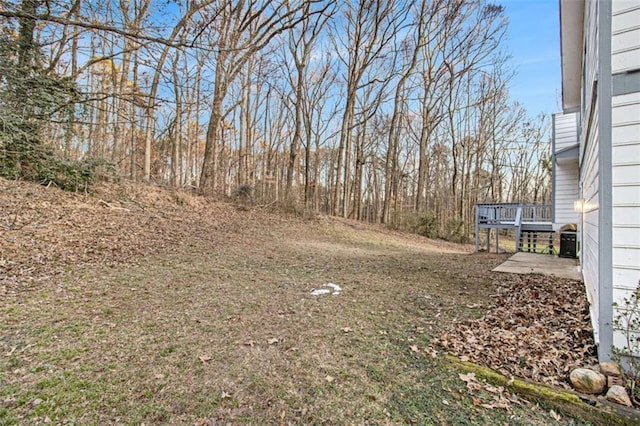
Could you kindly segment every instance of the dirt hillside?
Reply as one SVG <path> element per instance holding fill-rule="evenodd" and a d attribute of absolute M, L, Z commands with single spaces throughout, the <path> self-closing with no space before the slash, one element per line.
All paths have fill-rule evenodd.
<path fill-rule="evenodd" d="M 0 267 L 3 273 L 0 293 L 25 290 L 40 283 L 55 281 L 55 276 L 71 269 L 99 265 L 117 267 L 138 262 L 146 256 L 163 255 L 180 252 L 191 247 L 195 250 L 224 241 L 236 244 L 246 243 L 237 235 L 252 235 L 259 239 L 276 231 L 284 243 L 305 244 L 304 233 L 325 232 L 342 228 L 356 236 L 358 231 L 374 231 L 393 244 L 418 250 L 457 253 L 470 252 L 470 247 L 432 240 L 350 220 L 329 218 L 324 216 L 308 220 L 267 210 L 258 206 L 249 209 L 236 207 L 232 202 L 216 202 L 181 191 L 141 184 L 99 185 L 90 193 L 71 193 L 30 183 L 0 179 Z"/>

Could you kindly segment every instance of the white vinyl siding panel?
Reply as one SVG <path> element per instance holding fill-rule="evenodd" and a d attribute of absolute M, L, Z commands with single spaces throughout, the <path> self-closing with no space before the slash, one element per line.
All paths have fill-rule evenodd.
<path fill-rule="evenodd" d="M 639 174 L 640 162 L 629 159 L 627 163 L 620 165 L 614 166 L 613 173 L 614 185 L 627 185 L 634 186 L 638 188 L 637 184 L 639 179 Z M 637 198 L 633 198 L 627 201 L 630 202 L 637 202 Z"/>
<path fill-rule="evenodd" d="M 637 185 L 630 184 L 628 185 L 622 185 L 618 184 L 613 187 L 612 194 L 612 201 L 614 205 L 620 205 L 626 203 L 630 200 L 632 200 L 636 197 L 638 192 Z"/>
<path fill-rule="evenodd" d="M 627 165 L 636 164 L 640 158 L 640 145 L 636 144 L 623 144 L 625 145 L 616 146 L 614 145 L 612 149 L 612 162 L 613 166 L 622 166 Z"/>
<path fill-rule="evenodd" d="M 614 264 L 614 268 L 617 266 L 622 268 L 637 266 L 640 259 L 640 250 L 638 250 L 637 243 L 629 246 L 623 246 L 619 244 L 615 244 L 613 250 Z M 616 286 L 627 288 L 637 286 L 640 275 L 632 282 L 628 283 L 616 283 Z"/>
<path fill-rule="evenodd" d="M 640 226 L 620 225 L 613 228 L 613 238 L 617 246 L 622 247 L 633 247 L 637 245 L 640 240 Z M 640 268 L 640 264 L 636 263 L 635 265 L 627 265 Z"/>
<path fill-rule="evenodd" d="M 612 54 L 615 58 L 615 55 L 624 52 L 637 50 L 638 46 L 638 41 L 640 38 L 640 28 L 627 28 L 617 33 L 612 35 Z"/>
<path fill-rule="evenodd" d="M 614 0 L 612 4 L 612 14 L 614 15 L 631 11 L 638 9 L 640 9 L 640 5 L 637 0 Z"/>
<path fill-rule="evenodd" d="M 627 283 L 636 283 L 630 286 L 626 286 L 622 284 L 616 287 L 621 291 L 625 291 L 634 290 L 637 286 L 637 281 L 640 274 L 640 268 L 622 267 L 618 267 L 614 269 L 613 278 L 614 282 Z M 627 295 L 622 297 L 627 297 L 628 293 Z"/>
<path fill-rule="evenodd" d="M 612 131 L 612 137 L 613 141 L 615 141 L 617 146 L 621 146 L 627 144 L 636 145 L 640 131 L 640 126 L 627 125 L 623 126 L 614 127 Z"/>
<path fill-rule="evenodd" d="M 637 0 L 614 0 L 612 4 L 612 59 L 611 57 L 612 73 L 616 73 L 633 70 L 640 69 L 640 2 Z"/>

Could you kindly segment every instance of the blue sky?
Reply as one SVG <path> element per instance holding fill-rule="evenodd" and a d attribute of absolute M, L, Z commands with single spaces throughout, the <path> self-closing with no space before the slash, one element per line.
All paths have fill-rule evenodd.
<path fill-rule="evenodd" d="M 559 31 L 558 0 L 497 0 L 497 3 L 504 5 L 509 21 L 508 38 L 505 43 L 513 57 L 512 64 L 517 74 L 512 81 L 510 91 L 512 99 L 516 100 L 526 107 L 530 115 L 536 115 L 541 112 L 548 114 L 560 111 L 560 81 L 561 77 Z"/>

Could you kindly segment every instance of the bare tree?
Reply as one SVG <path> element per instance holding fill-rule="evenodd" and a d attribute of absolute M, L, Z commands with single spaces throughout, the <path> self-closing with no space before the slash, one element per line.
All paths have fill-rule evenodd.
<path fill-rule="evenodd" d="M 353 3 L 347 1 L 342 17 L 335 26 L 332 38 L 341 61 L 345 65 L 344 77 L 346 89 L 344 108 L 341 121 L 340 138 L 338 149 L 333 199 L 333 214 L 347 215 L 347 198 L 351 166 L 352 132 L 355 122 L 355 107 L 358 91 L 364 87 L 381 83 L 375 75 L 366 81 L 362 81 L 370 67 L 384 59 L 384 51 L 403 26 L 407 15 L 407 10 L 398 3 L 390 0 L 360 0 Z"/>
<path fill-rule="evenodd" d="M 320 13 L 324 8 L 316 10 L 315 6 L 326 6 L 319 0 L 298 3 L 292 7 L 285 1 L 274 2 L 253 0 L 227 1 L 219 5 L 214 16 L 212 16 L 210 25 L 214 27 L 217 34 L 213 90 L 209 122 L 207 127 L 206 142 L 199 189 L 202 194 L 211 195 L 216 189 L 216 143 L 224 116 L 223 107 L 230 85 L 238 76 L 241 70 L 252 57 L 271 42 L 274 37 L 302 22 L 307 13 Z M 311 4 L 307 9 L 307 3 Z"/>
<path fill-rule="evenodd" d="M 291 201 L 295 201 L 292 192 L 293 178 L 299 150 L 303 137 L 303 130 L 305 123 L 303 119 L 304 108 L 309 84 L 307 80 L 309 64 L 311 60 L 311 56 L 316 46 L 316 41 L 328 21 L 334 13 L 335 0 L 327 1 L 326 13 L 311 15 L 310 10 L 311 3 L 304 4 L 303 14 L 304 18 L 298 27 L 289 29 L 288 47 L 295 69 L 289 72 L 289 81 L 294 92 L 293 100 L 294 108 L 294 130 L 289 149 L 289 159 L 286 178 L 285 197 Z M 309 158 L 308 153 L 305 159 L 308 165 Z M 309 146 L 309 138 L 307 138 L 306 146 Z M 308 181 L 308 175 L 304 182 Z"/>
<path fill-rule="evenodd" d="M 415 34 L 415 40 L 412 35 L 402 41 L 399 57 L 402 63 L 399 75 L 399 79 L 396 85 L 393 103 L 393 111 L 390 122 L 387 143 L 387 150 L 385 162 L 385 193 L 381 216 L 382 223 L 388 221 L 389 208 L 391 200 L 398 190 L 398 148 L 400 136 L 400 122 L 403 117 L 403 112 L 406 93 L 406 84 L 418 65 L 419 55 L 427 40 L 426 25 L 428 18 L 428 1 L 420 1 L 416 7 L 415 18 L 409 34 Z"/>

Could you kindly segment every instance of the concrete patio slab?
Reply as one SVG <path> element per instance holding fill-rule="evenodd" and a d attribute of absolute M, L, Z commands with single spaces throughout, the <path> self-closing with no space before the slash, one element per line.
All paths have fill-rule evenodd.
<path fill-rule="evenodd" d="M 577 259 L 561 258 L 556 256 L 523 252 L 519 252 L 510 257 L 507 261 L 497 267 L 492 271 L 521 274 L 533 274 L 537 273 L 541 274 L 582 281 L 582 276 L 579 269 Z"/>

